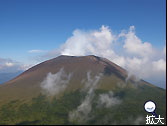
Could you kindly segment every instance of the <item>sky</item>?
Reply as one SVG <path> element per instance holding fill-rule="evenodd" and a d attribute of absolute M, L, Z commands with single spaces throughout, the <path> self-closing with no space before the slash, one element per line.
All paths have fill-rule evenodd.
<path fill-rule="evenodd" d="M 73 55 L 85 55 L 92 54 L 108 58 L 110 60 L 127 69 L 133 74 L 139 73 L 139 76 L 149 81 L 156 76 L 158 77 L 152 83 L 161 83 L 161 88 L 166 79 L 165 77 L 166 73 L 166 0 L 0 0 L 0 72 L 13 72 L 21 69 L 25 69 L 42 61 L 55 57 L 60 54 Z M 139 72 L 142 67 L 151 66 L 155 68 L 155 72 L 150 70 Z M 152 72 L 159 74 L 157 75 L 152 75 Z M 142 75 L 146 73 L 146 77 Z M 104 47 L 105 44 L 109 47 Z M 75 45 L 72 48 L 71 45 Z M 131 63 L 131 66 L 127 65 Z"/>

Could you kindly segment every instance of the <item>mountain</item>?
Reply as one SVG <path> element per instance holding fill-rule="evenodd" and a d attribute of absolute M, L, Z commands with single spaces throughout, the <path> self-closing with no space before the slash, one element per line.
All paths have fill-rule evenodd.
<path fill-rule="evenodd" d="M 11 73 L 0 73 L 0 84 L 4 83 L 16 77 L 24 71 L 17 71 L 19 72 Z"/>
<path fill-rule="evenodd" d="M 119 66 L 104 58 L 91 55 L 89 56 L 76 57 L 72 56 L 65 56 L 63 55 L 58 57 L 41 63 L 24 72 L 12 80 L 0 86 L 0 124 L 93 124 L 145 124 L 145 118 L 148 113 L 145 112 L 143 106 L 146 101 L 153 100 L 158 105 L 156 112 L 166 119 L 166 90 L 157 87 L 142 80 L 137 80 L 137 78 L 133 76 L 129 76 L 127 71 Z"/>

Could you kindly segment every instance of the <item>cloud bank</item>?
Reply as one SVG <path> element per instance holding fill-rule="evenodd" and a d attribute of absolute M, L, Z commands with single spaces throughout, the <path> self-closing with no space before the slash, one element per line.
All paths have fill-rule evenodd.
<path fill-rule="evenodd" d="M 0 58 L 0 73 L 14 73 L 19 71 L 23 71 L 27 69 L 29 66 L 25 65 L 22 64 L 13 60 L 9 59 Z"/>
<path fill-rule="evenodd" d="M 72 75 L 71 73 L 69 74 L 65 73 L 64 69 L 62 67 L 56 74 L 48 73 L 47 77 L 42 81 L 41 86 L 43 93 L 49 96 L 53 96 L 58 94 L 63 91 L 64 91 L 68 84 L 70 80 Z"/>
<path fill-rule="evenodd" d="M 127 30 L 123 30 L 119 33 L 117 34 L 113 33 L 111 29 L 107 26 L 102 25 L 102 27 L 101 28 L 97 30 L 85 31 L 77 29 L 73 31 L 73 35 L 69 38 L 66 41 L 59 49 L 53 50 L 45 54 L 43 57 L 51 58 L 61 54 L 63 55 L 80 56 L 90 55 L 94 55 L 107 58 L 108 59 L 115 63 L 128 70 L 130 74 L 134 74 L 135 75 L 139 78 L 146 80 L 161 87 L 165 87 L 166 77 L 166 46 L 161 50 L 154 48 L 152 44 L 148 42 L 144 42 L 136 35 L 134 26 L 129 26 L 131 27 Z"/>

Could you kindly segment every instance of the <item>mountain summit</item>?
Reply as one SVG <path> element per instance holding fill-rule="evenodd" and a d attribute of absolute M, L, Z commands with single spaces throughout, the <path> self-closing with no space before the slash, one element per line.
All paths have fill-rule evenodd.
<path fill-rule="evenodd" d="M 127 71 L 119 66 L 113 63 L 107 59 L 91 55 L 89 56 L 69 56 L 61 55 L 56 58 L 43 62 L 29 69 L 10 81 L 0 86 L 0 106 L 3 106 L 0 110 L 0 124 L 115 124 L 128 124 L 143 123 L 145 113 L 143 107 L 144 102 L 151 99 L 157 103 L 159 109 L 157 111 L 165 116 L 166 100 L 165 90 L 154 86 L 142 80 L 136 81 L 135 77 L 129 77 Z M 5 119 L 4 113 L 5 107 L 12 112 L 14 111 L 16 115 L 7 117 L 10 119 Z M 26 115 L 24 118 L 21 114 Z M 38 114 L 35 117 L 34 113 Z M 137 120 L 136 122 L 131 120 Z"/>

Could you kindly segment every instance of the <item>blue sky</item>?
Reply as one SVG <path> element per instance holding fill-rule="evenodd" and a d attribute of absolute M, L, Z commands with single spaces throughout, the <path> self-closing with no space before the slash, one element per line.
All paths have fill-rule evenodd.
<path fill-rule="evenodd" d="M 27 51 L 33 49 L 37 49 L 48 50 L 58 48 L 67 38 L 71 36 L 73 30 L 77 29 L 77 28 L 85 30 L 90 29 L 97 29 L 102 25 L 106 25 L 111 27 L 114 32 L 118 32 L 123 29 L 127 29 L 129 26 L 134 25 L 136 29 L 137 34 L 142 40 L 151 42 L 154 45 L 161 49 L 166 42 L 166 11 L 165 13 L 166 5 L 166 0 L 1 0 L 0 3 L 0 57 L 6 58 L 10 58 L 15 59 L 23 62 L 28 55 Z"/>

